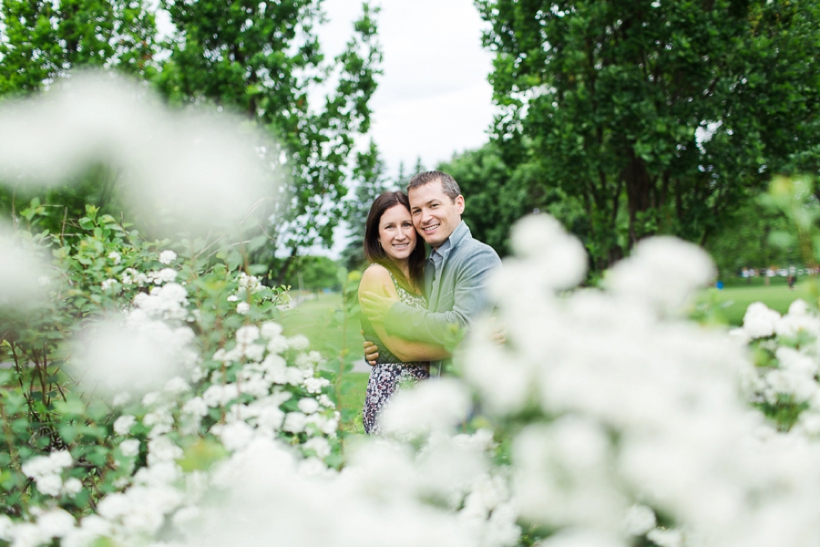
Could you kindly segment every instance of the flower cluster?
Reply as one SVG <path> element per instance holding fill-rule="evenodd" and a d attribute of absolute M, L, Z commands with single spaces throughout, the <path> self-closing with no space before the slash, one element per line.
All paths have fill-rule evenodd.
<path fill-rule="evenodd" d="M 730 333 L 753 348 L 756 366 L 747 381 L 746 387 L 750 399 L 776 420 L 780 428 L 789 430 L 793 426 L 792 433 L 808 435 L 814 437 L 820 436 L 820 383 L 817 376 L 820 371 L 820 316 L 803 301 L 798 299 L 791 304 L 787 314 L 782 316 L 759 301 L 750 305 L 744 317 L 743 326 Z"/>
<path fill-rule="evenodd" d="M 186 324 L 198 318 L 189 311 L 191 296 L 183 285 L 164 281 L 147 292 L 138 292 L 122 320 L 90 326 L 81 340 L 76 360 L 87 367 L 79 375 L 87 389 L 105 386 L 112 391 L 120 390 L 111 403 L 123 411 L 113 422 L 115 468 L 107 473 L 114 490 L 98 501 L 95 513 L 76 522 L 69 513 L 33 513 L 28 521 L 0 520 L 0 537 L 20 546 L 44 544 L 57 537 L 63 545 L 81 547 L 106 537 L 121 545 L 143 545 L 157 540 L 167 521 L 180 526 L 194 518 L 205 492 L 217 485 L 208 469 L 215 461 L 260 442 L 283 442 L 297 446 L 300 468 L 315 474 L 329 473 L 329 460 L 338 450 L 338 413 L 328 394 L 329 380 L 316 372 L 322 356 L 310 350 L 305 336 L 284 337 L 278 323 L 247 324 L 237 329 L 232 341 L 203 358 L 194 348 L 194 331 Z M 39 491 L 50 496 L 76 495 L 82 487 L 81 481 L 72 477 L 62 480 L 75 463 L 67 450 L 28 459 L 23 466 L 24 473 L 35 481 Z M 200 462 L 186 472 L 181 464 L 182 460 Z M 224 476 L 230 466 L 226 463 L 218 466 Z M 56 527 L 55 515 L 68 516 Z"/>
<path fill-rule="evenodd" d="M 69 478 L 63 482 L 62 475 L 64 470 L 72 466 L 73 462 L 71 455 L 68 451 L 54 451 L 47 456 L 37 456 L 27 461 L 22 467 L 23 474 L 34 480 L 39 491 L 44 494 L 56 497 L 65 494 L 72 496 L 77 494 L 82 487 L 80 481 L 75 478 Z"/>
<path fill-rule="evenodd" d="M 561 292 L 582 278 L 586 258 L 578 251 L 580 245 L 549 217 L 536 215 L 519 224 L 511 239 L 520 251 L 493 280 L 493 294 L 509 340 L 502 347 L 492 342 L 492 322 L 477 326 L 464 357 L 464 376 L 478 394 L 480 407 L 511 436 L 512 505 L 524 521 L 553 531 L 543 545 L 625 545 L 636 534 L 659 546 L 701 545 L 726 546 L 796 545 L 820 540 L 820 527 L 815 520 L 818 494 L 812 484 L 819 478 L 820 446 L 796 442 L 768 427 L 762 415 L 749 408 L 739 389 L 754 372 L 743 348 L 723 332 L 686 321 L 682 304 L 698 285 L 707 283 L 714 271 L 708 258 L 699 248 L 673 239 L 659 238 L 640 242 L 632 257 L 618 264 L 604 279 L 605 289 L 581 289 L 568 294 Z M 791 336 L 811 329 L 810 322 L 802 317 L 786 319 L 778 328 Z M 771 522 L 790 514 L 788 531 L 773 541 Z M 758 332 L 774 333 L 779 325 L 749 325 Z M 545 261 L 544 255 L 562 259 Z"/>

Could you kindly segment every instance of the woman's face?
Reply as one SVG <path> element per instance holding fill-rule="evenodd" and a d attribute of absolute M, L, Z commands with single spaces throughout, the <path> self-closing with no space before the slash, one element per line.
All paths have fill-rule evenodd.
<path fill-rule="evenodd" d="M 379 236 L 378 240 L 386 254 L 393 260 L 406 260 L 415 248 L 417 241 L 417 234 L 414 228 L 410 212 L 402 204 L 397 204 L 385 211 L 382 215 L 379 222 Z"/>

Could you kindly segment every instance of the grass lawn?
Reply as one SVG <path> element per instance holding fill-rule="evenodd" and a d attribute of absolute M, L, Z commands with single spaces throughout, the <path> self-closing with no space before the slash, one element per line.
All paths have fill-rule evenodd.
<path fill-rule="evenodd" d="M 797 299 L 802 299 L 810 303 L 817 301 L 818 293 L 817 281 L 813 279 L 806 279 L 797 283 L 795 290 L 790 290 L 783 282 L 775 283 L 768 287 L 757 282 L 752 285 L 735 285 L 719 290 L 713 288 L 706 291 L 706 299 L 714 298 L 714 303 L 720 307 L 721 315 L 727 320 L 729 324 L 738 326 L 742 324 L 744 315 L 747 308 L 752 302 L 761 301 L 772 309 L 781 313 L 787 312 L 790 304 Z"/>
<path fill-rule="evenodd" d="M 285 335 L 303 334 L 309 338 L 312 349 L 319 351 L 327 361 L 327 366 L 335 370 L 339 368 L 341 358 L 357 358 L 361 355 L 363 339 L 360 333 L 360 325 L 357 317 L 348 317 L 345 325 L 345 316 L 341 312 L 341 295 L 336 293 L 318 295 L 317 299 L 304 301 L 294 309 L 281 312 L 277 320 L 283 327 Z M 343 415 L 342 428 L 350 433 L 363 433 L 361 414 L 369 373 L 359 372 L 344 373 L 338 392 L 339 408 Z"/>

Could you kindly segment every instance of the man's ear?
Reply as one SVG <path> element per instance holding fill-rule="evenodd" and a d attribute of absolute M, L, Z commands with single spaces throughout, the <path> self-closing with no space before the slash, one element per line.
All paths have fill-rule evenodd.
<path fill-rule="evenodd" d="M 465 209 L 465 200 L 463 196 L 464 195 L 460 195 L 456 198 L 455 203 L 458 209 L 459 214 L 462 215 Z"/>

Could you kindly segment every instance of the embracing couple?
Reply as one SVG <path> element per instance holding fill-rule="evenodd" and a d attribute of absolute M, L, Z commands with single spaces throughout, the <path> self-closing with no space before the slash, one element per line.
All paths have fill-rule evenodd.
<path fill-rule="evenodd" d="M 406 194 L 400 191 L 383 193 L 373 202 L 368 216 L 364 241 L 365 256 L 371 264 L 364 272 L 359 290 L 366 358 L 373 367 L 369 378 L 363 414 L 363 423 L 367 434 L 379 434 L 378 415 L 398 386 L 429 378 L 431 364 L 439 375 L 443 365 L 451 356 L 445 347 L 452 338 L 454 329 L 467 329 L 487 305 L 485 290 L 489 272 L 501 264 L 499 257 L 491 247 L 472 238 L 469 227 L 460 219 L 466 205 L 458 185 L 451 176 L 439 171 L 419 173 L 410 180 Z M 419 236 L 430 246 L 429 256 Z"/>

